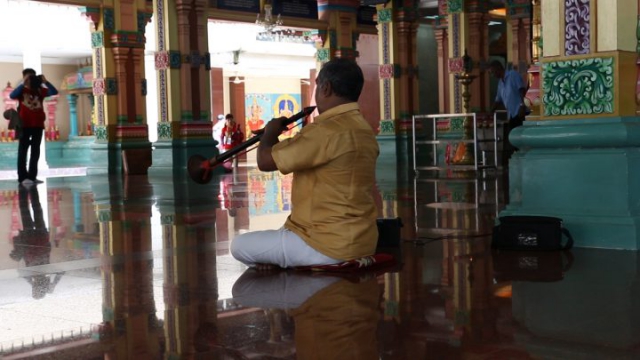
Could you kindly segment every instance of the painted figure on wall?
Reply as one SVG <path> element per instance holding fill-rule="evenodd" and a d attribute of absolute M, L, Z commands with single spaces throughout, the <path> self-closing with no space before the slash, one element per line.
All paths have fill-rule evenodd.
<path fill-rule="evenodd" d="M 249 116 L 246 122 L 247 130 L 247 134 L 248 134 L 261 129 L 264 126 L 265 122 L 262 118 L 263 112 L 263 107 L 258 104 L 258 100 L 256 96 L 253 96 L 252 104 L 248 107 L 248 111 Z"/>
<path fill-rule="evenodd" d="M 274 117 L 289 117 L 296 113 L 300 111 L 300 107 L 298 99 L 293 96 L 288 94 L 282 95 L 276 95 L 277 97 L 274 102 Z M 301 125 L 297 125 L 286 131 L 281 135 L 281 139 L 292 137 L 300 131 Z"/>
<path fill-rule="evenodd" d="M 289 117 L 301 110 L 301 94 L 277 94 L 255 93 L 246 94 L 245 101 L 245 106 L 247 110 L 246 125 L 246 133 L 248 138 L 252 132 L 263 128 L 271 119 L 281 117 Z M 289 138 L 296 134 L 301 129 L 302 125 L 297 125 L 291 130 L 284 132 L 280 139 Z"/>

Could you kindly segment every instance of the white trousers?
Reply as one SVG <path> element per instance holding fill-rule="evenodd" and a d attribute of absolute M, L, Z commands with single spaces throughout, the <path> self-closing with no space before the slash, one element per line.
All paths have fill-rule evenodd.
<path fill-rule="evenodd" d="M 337 260 L 326 256 L 309 246 L 306 242 L 293 232 L 284 228 L 277 230 L 258 231 L 242 234 L 234 238 L 231 244 L 230 249 L 232 256 L 239 261 L 247 265 L 252 267 L 258 264 L 270 264 L 277 265 L 283 268 L 303 266 L 333 264 L 342 262 L 342 260 Z"/>
<path fill-rule="evenodd" d="M 257 271 L 253 269 L 248 269 L 234 284 L 232 288 L 233 300 L 247 307 L 294 309 L 299 307 L 319 291 L 337 282 L 342 280 L 342 278 L 323 274 L 319 276 L 310 272 L 303 272 L 292 270 L 288 271 L 266 272 Z"/>

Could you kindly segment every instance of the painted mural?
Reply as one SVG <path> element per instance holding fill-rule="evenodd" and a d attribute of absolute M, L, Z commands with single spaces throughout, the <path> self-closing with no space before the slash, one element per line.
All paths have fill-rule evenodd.
<path fill-rule="evenodd" d="M 246 119 L 246 126 L 245 133 L 249 134 L 262 128 L 273 118 L 282 117 L 288 117 L 301 111 L 301 94 L 267 94 L 251 93 L 245 95 Z M 293 136 L 300 131 L 302 125 L 298 124 L 282 134 L 282 138 L 288 138 Z"/>

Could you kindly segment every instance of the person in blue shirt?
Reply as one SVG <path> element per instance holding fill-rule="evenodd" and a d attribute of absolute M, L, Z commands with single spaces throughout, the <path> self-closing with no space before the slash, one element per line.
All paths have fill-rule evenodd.
<path fill-rule="evenodd" d="M 491 109 L 491 113 L 494 113 L 499 106 L 503 105 L 506 110 L 509 121 L 508 126 L 505 126 L 505 132 L 503 150 L 503 159 L 507 161 L 516 149 L 508 140 L 509 133 L 515 128 L 522 125 L 525 119 L 526 109 L 524 99 L 527 89 L 519 73 L 514 70 L 506 70 L 500 61 L 497 60 L 490 63 L 490 72 L 498 81 L 498 86 L 495 101 Z"/>

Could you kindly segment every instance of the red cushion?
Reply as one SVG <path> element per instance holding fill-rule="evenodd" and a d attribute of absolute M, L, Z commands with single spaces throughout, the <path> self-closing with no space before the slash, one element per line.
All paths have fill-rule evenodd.
<path fill-rule="evenodd" d="M 395 264 L 394 256 L 390 254 L 379 253 L 373 255 L 351 260 L 345 261 L 341 263 L 326 265 L 316 265 L 296 267 L 295 270 L 308 271 L 340 272 L 350 272 L 374 269 L 386 266 L 390 266 Z"/>

